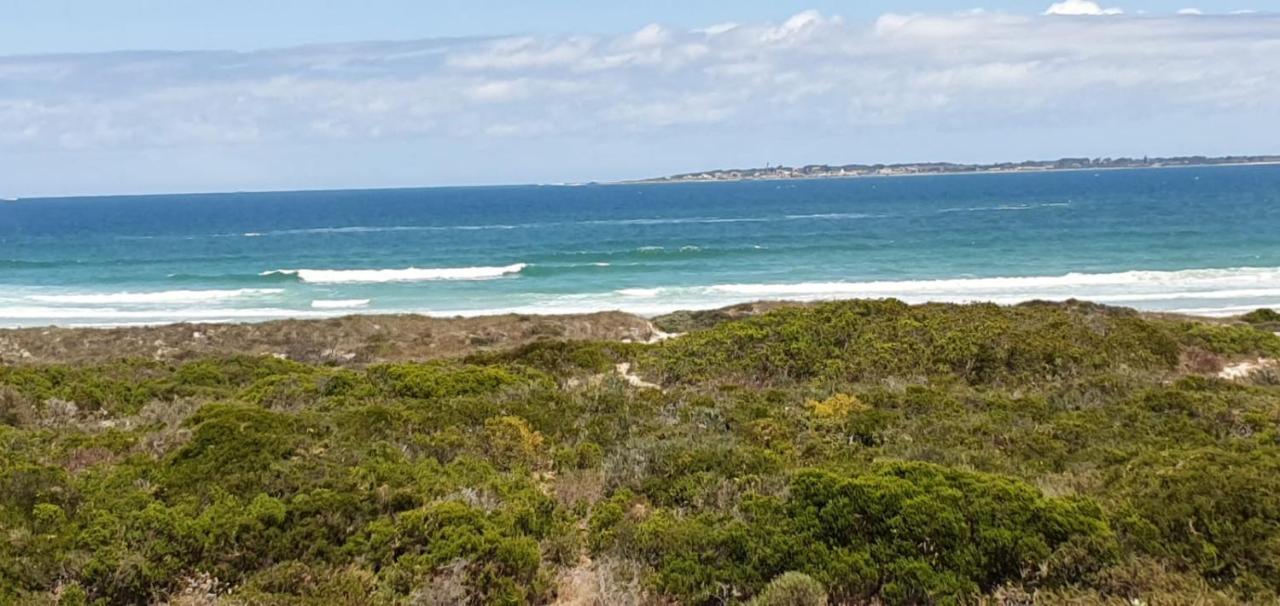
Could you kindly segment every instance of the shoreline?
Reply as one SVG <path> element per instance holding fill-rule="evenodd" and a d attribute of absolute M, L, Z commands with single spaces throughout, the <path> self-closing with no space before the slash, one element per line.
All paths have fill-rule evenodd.
<path fill-rule="evenodd" d="M 0 328 L 0 365 L 27 365 L 59 362 L 94 363 L 130 358 L 180 361 L 206 355 L 238 355 L 267 356 L 304 362 L 349 365 L 456 357 L 483 351 L 512 349 L 547 339 L 609 341 L 621 343 L 655 343 L 697 329 L 786 308 L 856 300 L 847 298 L 818 301 L 762 300 L 708 309 L 683 310 L 646 317 L 621 311 L 568 314 L 502 314 L 473 316 L 435 317 L 417 314 L 351 314 L 326 318 L 279 319 L 256 322 L 185 322 L 123 327 L 53 326 Z M 1016 305 L 1082 306 L 1112 309 L 1145 317 L 1219 324 L 1238 323 L 1240 316 L 1219 317 L 1137 310 L 1071 299 L 1066 301 L 1030 301 Z"/>
<path fill-rule="evenodd" d="M 22 307 L 23 297 L 7 301 L 19 307 L 0 307 L 0 330 L 43 328 L 132 328 L 187 324 L 258 324 L 281 321 L 321 321 L 350 316 L 377 317 L 413 316 L 441 320 L 509 316 L 554 317 L 617 313 L 643 318 L 716 309 L 763 302 L 808 303 L 857 299 L 896 299 L 911 305 L 931 303 L 1016 305 L 1032 301 L 1064 302 L 1078 300 L 1150 313 L 1167 313 L 1198 317 L 1228 318 L 1263 308 L 1280 309 L 1280 277 L 1280 267 L 1244 266 L 1176 269 L 1135 269 L 1097 273 L 1073 271 L 1043 275 L 936 278 L 905 280 L 767 282 L 615 289 L 610 291 L 537 300 L 487 300 L 488 306 L 459 307 L 459 301 L 393 300 L 371 307 L 372 293 L 358 292 L 360 305 L 316 306 L 316 302 L 335 302 L 309 291 L 297 291 L 289 301 L 234 300 L 255 289 L 150 291 L 50 295 L 26 299 L 49 302 L 45 307 Z M 274 298 L 287 295 L 285 289 L 267 289 Z M 213 298 L 207 302 L 195 296 L 204 294 Z M 298 306 L 309 299 L 310 307 Z"/>
<path fill-rule="evenodd" d="M 96 330 L 101 331 L 158 328 L 177 326 L 248 326 L 287 322 L 321 323 L 352 318 L 416 318 L 433 321 L 471 321 L 498 318 L 575 318 L 611 314 L 619 314 L 651 321 L 666 316 L 680 314 L 713 312 L 726 309 L 755 305 L 774 306 L 802 306 L 852 300 L 897 300 L 909 305 L 995 305 L 1001 307 L 1012 307 L 1032 303 L 1064 304 L 1082 302 L 1132 311 L 1143 315 L 1184 317 L 1208 320 L 1228 320 L 1265 306 L 1226 310 L 1211 314 L 1200 310 L 1169 310 L 1147 309 L 1077 298 L 1035 298 L 1018 301 L 972 300 L 908 300 L 898 297 L 863 296 L 760 299 L 748 301 L 726 301 L 704 305 L 674 306 L 657 311 L 640 311 L 623 308 L 544 310 L 529 311 L 518 308 L 455 312 L 420 310 L 372 310 L 365 312 L 348 309 L 268 317 L 220 318 L 213 314 L 206 318 L 142 321 L 66 323 L 0 324 L 0 339 L 6 332 L 40 330 Z"/>

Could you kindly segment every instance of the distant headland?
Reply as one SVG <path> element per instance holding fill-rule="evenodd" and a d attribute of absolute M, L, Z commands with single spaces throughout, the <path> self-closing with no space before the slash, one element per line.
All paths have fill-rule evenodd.
<path fill-rule="evenodd" d="M 1270 164 L 1280 164 L 1280 155 L 1210 157 L 1200 156 L 1121 158 L 1064 158 L 1056 160 L 974 164 L 935 162 L 888 164 L 807 165 L 798 167 L 782 166 L 768 166 L 761 168 L 731 169 L 719 169 L 631 181 L 636 183 L 810 179 L 940 174 L 1005 173 L 1121 169 Z"/>

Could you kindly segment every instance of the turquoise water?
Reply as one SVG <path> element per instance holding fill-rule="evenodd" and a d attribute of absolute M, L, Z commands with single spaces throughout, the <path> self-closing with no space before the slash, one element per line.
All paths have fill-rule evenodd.
<path fill-rule="evenodd" d="M 910 302 L 1081 298 L 1148 309 L 1223 315 L 1280 303 L 1280 166 L 690 184 L 458 188 L 47 199 L 0 203 L 0 325 L 104 325 L 191 321 L 235 321 L 390 312 L 466 315 L 506 312 L 551 313 L 620 309 L 648 314 L 752 300 L 897 297 Z"/>

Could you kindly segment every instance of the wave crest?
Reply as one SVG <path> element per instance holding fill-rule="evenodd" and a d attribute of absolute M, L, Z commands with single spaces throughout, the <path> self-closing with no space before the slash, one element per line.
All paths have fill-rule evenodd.
<path fill-rule="evenodd" d="M 28 299 L 44 303 L 83 305 L 193 303 L 249 297 L 258 297 L 275 295 L 285 292 L 281 289 L 255 289 L 248 288 L 229 290 L 179 290 L 152 292 L 133 292 L 37 295 L 30 295 Z"/>
<path fill-rule="evenodd" d="M 313 300 L 310 305 L 314 309 L 356 309 L 366 307 L 370 304 L 371 299 L 350 299 L 346 300 Z"/>
<path fill-rule="evenodd" d="M 266 277 L 283 275 L 295 276 L 300 282 L 326 284 L 411 282 L 426 281 L 470 281 L 495 279 L 522 272 L 528 265 L 523 262 L 510 265 L 495 267 L 431 268 L 377 269 L 282 269 L 263 272 L 259 275 Z"/>

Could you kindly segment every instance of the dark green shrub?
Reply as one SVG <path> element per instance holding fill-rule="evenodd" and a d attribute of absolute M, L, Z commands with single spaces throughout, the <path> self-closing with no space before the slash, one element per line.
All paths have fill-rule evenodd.
<path fill-rule="evenodd" d="M 546 579 L 542 576 L 540 552 L 536 541 L 503 524 L 500 517 L 491 516 L 458 502 L 443 502 L 401 514 L 393 520 L 376 520 L 348 544 L 347 550 L 373 565 L 383 579 L 383 589 L 402 595 L 423 584 L 453 562 L 462 562 L 469 594 L 480 603 L 524 603 L 537 600 L 546 589 Z"/>
<path fill-rule="evenodd" d="M 1261 308 L 1243 315 L 1240 319 L 1245 322 L 1252 324 L 1280 323 L 1280 313 L 1273 309 L 1265 308 Z"/>
<path fill-rule="evenodd" d="M 209 405 L 199 410 L 189 421 L 193 428 L 191 441 L 169 457 L 164 475 L 164 485 L 179 493 L 207 494 L 216 487 L 235 494 L 285 488 L 275 483 L 283 473 L 287 459 L 294 454 L 304 429 L 293 417 L 253 407 L 237 405 Z"/>
<path fill-rule="evenodd" d="M 1183 343 L 1201 348 L 1215 353 L 1229 355 L 1251 355 L 1280 356 L 1280 337 L 1270 331 L 1260 330 L 1254 326 L 1237 324 L 1227 325 L 1202 322 L 1183 322 L 1174 325 L 1174 331 Z"/>
<path fill-rule="evenodd" d="M 465 365 L 459 366 L 435 363 L 423 364 L 401 364 L 378 366 L 369 371 L 373 381 L 391 395 L 408 398 L 437 399 L 488 394 L 505 388 L 544 379 L 538 376 L 521 376 L 501 367 Z"/>
<path fill-rule="evenodd" d="M 1136 549 L 1157 556 L 1167 556 L 1219 583 L 1260 583 L 1272 591 L 1280 591 L 1280 527 L 1280 452 L 1273 445 L 1235 452 L 1215 448 L 1147 455 L 1118 471 L 1112 480 L 1126 497 L 1132 516 L 1117 524 L 1123 538 Z"/>
<path fill-rule="evenodd" d="M 668 383 L 736 380 L 768 385 L 810 381 L 863 382 L 889 379 L 922 380 L 930 377 L 955 376 L 973 384 L 1006 383 L 1041 383 L 1074 377 L 1112 367 L 1165 371 L 1177 364 L 1178 345 L 1160 326 L 1132 315 L 1090 312 L 1067 306 L 926 305 L 913 307 L 894 300 L 830 303 L 801 308 L 786 308 L 744 320 L 726 323 L 661 345 L 652 360 Z"/>
<path fill-rule="evenodd" d="M 616 542 L 624 554 L 643 559 L 655 566 L 658 589 L 694 604 L 713 600 L 724 589 L 749 594 L 760 591 L 769 580 L 790 569 L 804 572 L 825 583 L 840 600 L 863 601 L 876 597 L 892 604 L 907 604 L 928 601 L 966 601 L 1007 582 L 1035 582 L 1037 572 L 1064 545 L 1087 549 L 1087 556 L 1099 569 L 1114 556 L 1115 542 L 1100 509 L 1088 502 L 1045 498 L 1029 486 L 1015 480 L 916 463 L 880 464 L 868 473 L 846 476 L 820 471 L 801 472 L 793 478 L 788 499 L 760 498 L 745 505 L 742 515 L 706 514 L 687 516 L 660 509 L 628 530 L 629 523 L 612 504 L 599 511 L 591 526 L 597 548 Z"/>
<path fill-rule="evenodd" d="M 257 380 L 276 375 L 297 374 L 311 374 L 311 368 L 300 363 L 268 356 L 257 357 L 241 356 L 221 359 L 201 359 L 183 364 L 172 374 L 171 381 L 175 384 L 186 388 L 195 387 L 218 388 L 231 387 L 243 387 Z"/>
<path fill-rule="evenodd" d="M 507 351 L 485 352 L 468 356 L 466 362 L 480 365 L 517 364 L 537 369 L 558 377 L 567 377 L 584 372 L 599 373 L 610 371 L 615 363 L 628 357 L 626 344 L 602 342 L 541 340 Z"/>

